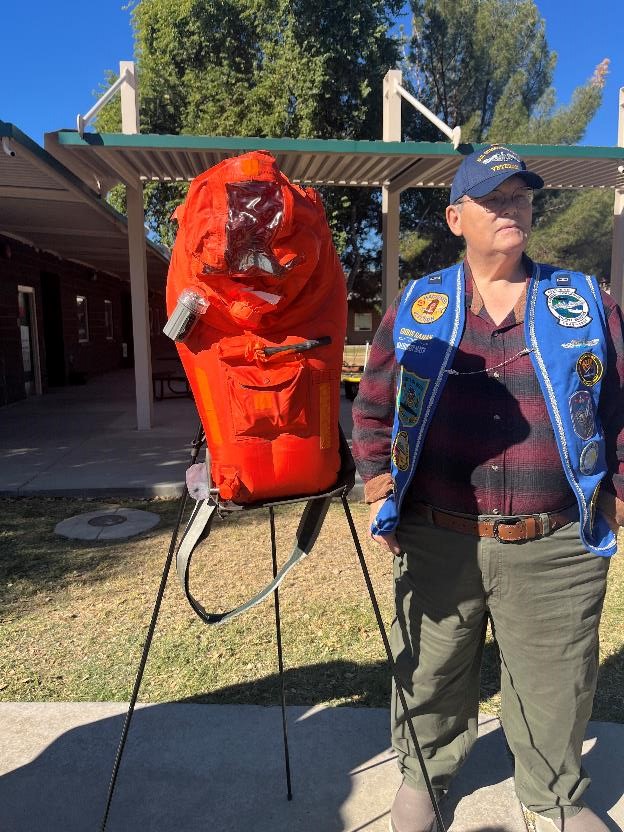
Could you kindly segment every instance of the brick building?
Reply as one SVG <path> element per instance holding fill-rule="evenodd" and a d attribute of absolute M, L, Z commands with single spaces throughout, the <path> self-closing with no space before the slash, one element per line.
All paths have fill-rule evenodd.
<path fill-rule="evenodd" d="M 45 392 L 49 387 L 86 381 L 90 376 L 133 364 L 133 333 L 129 278 L 127 228 L 125 219 L 36 144 L 13 126 L 0 122 L 0 329 L 0 405 Z M 148 272 L 148 301 L 153 355 L 171 353 L 170 341 L 160 333 L 165 320 L 164 290 L 168 262 L 166 252 L 146 241 Z"/>

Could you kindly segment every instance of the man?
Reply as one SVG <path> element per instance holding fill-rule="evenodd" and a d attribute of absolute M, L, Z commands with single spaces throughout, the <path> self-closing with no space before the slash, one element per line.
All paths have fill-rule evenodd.
<path fill-rule="evenodd" d="M 590 782 L 581 765 L 581 747 L 594 696 L 598 664 L 598 629 L 610 556 L 616 551 L 615 532 L 624 519 L 623 326 L 620 310 L 589 276 L 531 262 L 524 253 L 531 225 L 533 191 L 544 184 L 511 149 L 492 145 L 466 156 L 454 177 L 446 219 L 452 234 L 465 238 L 464 262 L 410 283 L 387 312 L 375 337 L 354 407 L 353 451 L 371 508 L 371 538 L 394 557 L 396 615 L 390 636 L 397 668 L 434 790 L 442 796 L 477 738 L 479 673 L 488 614 L 492 620 L 501 656 L 502 724 L 515 759 L 515 789 L 522 803 L 537 814 L 537 831 L 598 832 L 608 827 L 580 800 Z M 404 779 L 391 807 L 392 832 L 434 832 L 437 823 L 400 704 L 393 690 L 391 735 Z"/>

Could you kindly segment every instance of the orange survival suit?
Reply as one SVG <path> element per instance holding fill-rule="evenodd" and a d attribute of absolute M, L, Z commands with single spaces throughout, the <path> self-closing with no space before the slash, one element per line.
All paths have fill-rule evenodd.
<path fill-rule="evenodd" d="M 169 269 L 167 285 L 168 334 L 174 338 L 198 408 L 207 439 L 212 483 L 222 500 L 243 503 L 324 492 L 335 483 L 340 466 L 338 428 L 341 366 L 346 326 L 346 293 L 344 277 L 318 193 L 289 183 L 268 152 L 254 152 L 223 161 L 193 180 L 184 204 L 174 212 L 180 224 Z"/>

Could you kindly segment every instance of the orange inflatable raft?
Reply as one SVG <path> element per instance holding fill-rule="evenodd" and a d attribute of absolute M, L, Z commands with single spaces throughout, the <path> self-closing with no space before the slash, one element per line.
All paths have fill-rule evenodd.
<path fill-rule="evenodd" d="M 341 367 L 346 325 L 346 293 L 344 276 L 318 194 L 290 183 L 267 152 L 254 152 L 224 161 L 193 180 L 185 202 L 174 214 L 179 224 L 167 281 L 168 324 L 165 330 L 176 342 L 205 431 L 210 461 L 210 475 L 222 501 L 245 503 L 320 493 L 334 485 L 340 466 L 338 429 Z"/>

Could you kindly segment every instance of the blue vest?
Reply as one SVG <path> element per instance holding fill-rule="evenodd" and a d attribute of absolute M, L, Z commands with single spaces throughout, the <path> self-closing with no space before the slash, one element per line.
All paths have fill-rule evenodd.
<path fill-rule="evenodd" d="M 525 339 L 551 420 L 563 468 L 578 502 L 582 542 L 592 552 L 606 557 L 614 554 L 617 547 L 615 536 L 600 513 L 595 510 L 600 483 L 607 472 L 604 437 L 598 414 L 599 396 L 606 363 L 606 320 L 598 285 L 593 277 L 535 263 L 528 290 L 525 320 Z M 427 432 L 443 389 L 465 326 L 465 285 L 463 263 L 409 283 L 398 308 L 394 329 L 395 354 L 398 365 L 396 401 L 391 450 L 391 467 L 394 489 L 380 509 L 372 526 L 373 534 L 389 534 L 398 526 L 402 502 L 417 466 Z"/>

